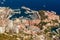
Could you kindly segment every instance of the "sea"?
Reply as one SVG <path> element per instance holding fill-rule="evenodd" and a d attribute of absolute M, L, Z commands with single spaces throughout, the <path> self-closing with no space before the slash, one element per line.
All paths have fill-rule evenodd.
<path fill-rule="evenodd" d="M 23 6 L 27 7 L 33 10 L 42 10 L 55 11 L 59 16 L 60 14 L 60 0 L 0 0 L 0 6 L 13 8 L 14 9 L 21 8 Z"/>

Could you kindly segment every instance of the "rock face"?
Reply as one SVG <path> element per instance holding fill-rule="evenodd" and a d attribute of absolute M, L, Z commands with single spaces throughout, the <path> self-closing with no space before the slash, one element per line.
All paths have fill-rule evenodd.
<path fill-rule="evenodd" d="M 4 33 L 5 31 L 5 27 L 0 27 L 0 33 Z"/>
<path fill-rule="evenodd" d="M 2 7 L 0 8 L 0 33 L 9 33 L 10 34 L 11 33 L 12 34 L 13 33 L 13 35 L 15 34 L 16 35 L 19 36 L 19 39 L 21 37 L 22 38 L 22 40 L 24 39 L 25 40 L 25 38 L 27 36 L 27 39 L 29 39 L 29 40 L 37 40 L 38 39 L 38 40 L 48 40 L 50 38 L 51 39 L 51 38 L 53 39 L 52 37 L 53 37 L 53 35 L 56 35 L 57 37 L 59 37 L 58 35 L 60 35 L 60 33 L 58 32 L 58 30 L 56 30 L 58 32 L 58 35 L 57 35 L 57 33 L 53 30 L 54 32 L 51 32 L 51 30 L 52 28 L 57 28 L 58 29 L 60 25 L 60 18 L 59 15 L 57 15 L 55 12 L 52 11 L 50 12 L 50 11 L 44 11 L 44 10 L 41 10 L 41 11 L 30 10 L 32 9 L 26 8 L 26 7 L 22 7 L 22 9 L 24 9 L 25 11 L 24 13 L 26 13 L 26 15 L 29 15 L 25 17 L 23 16 L 18 18 L 14 18 L 14 20 L 10 20 L 10 17 L 17 13 L 17 14 L 20 14 L 21 13 L 22 14 L 21 12 L 20 9 L 11 9 L 12 8 Z M 55 32 L 55 33 L 54 32 Z M 15 33 L 16 33 L 16 34 Z M 21 36 L 22 35 L 22 36 Z"/>

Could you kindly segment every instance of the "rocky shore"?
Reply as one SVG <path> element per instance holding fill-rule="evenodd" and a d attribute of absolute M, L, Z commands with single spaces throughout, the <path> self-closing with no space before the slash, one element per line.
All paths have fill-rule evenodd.
<path fill-rule="evenodd" d="M 0 7 L 0 40 L 60 40 L 60 15 L 57 15 L 56 12 L 52 11 L 39 10 L 39 11 L 32 10 L 28 8 L 23 6 L 24 7 L 20 7 L 24 10 L 26 11 L 23 13 L 27 14 L 29 14 L 28 17 L 20 16 L 22 17 L 10 19 L 10 17 L 11 17 L 15 14 L 22 14 L 21 11 L 21 9 L 12 9 L 8 7 Z M 53 31 L 53 29 L 54 29 L 54 30 Z M 23 14 L 23 15 L 24 15 L 24 14 Z"/>

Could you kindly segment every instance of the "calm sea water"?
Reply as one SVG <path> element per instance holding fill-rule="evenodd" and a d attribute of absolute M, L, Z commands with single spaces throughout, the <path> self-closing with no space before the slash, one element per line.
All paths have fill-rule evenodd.
<path fill-rule="evenodd" d="M 13 8 L 20 8 L 21 6 L 25 6 L 30 8 L 34 10 L 51 10 L 57 12 L 57 14 L 60 14 L 60 0 L 5 0 L 4 4 L 1 4 L 0 2 L 0 6 L 5 6 Z M 3 0 L 0 0 L 1 1 Z"/>

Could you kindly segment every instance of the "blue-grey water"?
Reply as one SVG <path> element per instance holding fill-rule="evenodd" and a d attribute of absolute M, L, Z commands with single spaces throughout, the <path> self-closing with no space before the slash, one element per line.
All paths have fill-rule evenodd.
<path fill-rule="evenodd" d="M 57 12 L 57 14 L 60 14 L 60 0 L 7 0 L 3 1 L 5 0 L 0 0 L 0 2 L 5 1 L 4 2 L 3 4 L 0 3 L 0 6 L 5 6 L 13 8 L 20 8 L 21 6 L 25 6 L 30 8 L 34 10 L 51 10 Z"/>

